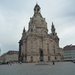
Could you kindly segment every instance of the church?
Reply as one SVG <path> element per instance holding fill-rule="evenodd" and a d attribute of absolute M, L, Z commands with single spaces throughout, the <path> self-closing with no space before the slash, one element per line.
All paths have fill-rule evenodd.
<path fill-rule="evenodd" d="M 23 30 L 22 36 L 19 42 L 19 54 L 18 59 L 20 63 L 20 61 L 23 62 L 38 62 L 45 61 L 43 62 L 56 61 L 60 61 L 59 45 L 59 36 L 58 38 L 56 31 L 54 30 L 56 30 L 52 21 L 51 29 L 51 33 L 48 33 L 47 23 L 41 14 L 40 9 L 41 9 L 39 5 L 37 3 L 34 8 L 34 13 L 32 17 L 33 18 L 30 18 L 29 24 L 28 31 L 25 30 L 25 26 Z"/>

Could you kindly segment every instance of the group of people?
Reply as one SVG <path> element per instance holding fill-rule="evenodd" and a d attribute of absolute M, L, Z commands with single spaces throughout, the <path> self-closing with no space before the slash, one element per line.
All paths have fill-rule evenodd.
<path fill-rule="evenodd" d="M 15 62 L 9 62 L 6 64 L 10 65 L 15 64 Z M 22 62 L 19 62 L 19 64 L 22 64 Z"/>
<path fill-rule="evenodd" d="M 15 64 L 11 62 L 7 63 L 11 65 L 13 64 Z M 55 61 L 52 61 L 52 64 L 55 65 Z M 19 64 L 22 64 L 22 62 L 19 62 Z"/>

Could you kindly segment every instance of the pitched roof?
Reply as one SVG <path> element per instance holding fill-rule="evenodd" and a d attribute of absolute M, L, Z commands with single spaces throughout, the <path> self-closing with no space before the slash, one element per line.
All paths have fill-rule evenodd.
<path fill-rule="evenodd" d="M 63 50 L 75 50 L 75 45 L 68 45 L 64 47 Z"/>
<path fill-rule="evenodd" d="M 11 50 L 6 53 L 8 54 L 18 54 L 20 52 L 18 51 Z"/>
<path fill-rule="evenodd" d="M 6 55 L 9 54 L 19 54 L 19 51 L 9 50 L 9 51 L 1 55 L 1 57 Z"/>

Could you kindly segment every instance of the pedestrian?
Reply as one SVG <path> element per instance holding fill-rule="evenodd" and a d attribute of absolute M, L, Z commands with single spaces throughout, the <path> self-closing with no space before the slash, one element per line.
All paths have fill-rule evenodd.
<path fill-rule="evenodd" d="M 53 60 L 53 65 L 55 65 L 55 62 Z"/>
<path fill-rule="evenodd" d="M 20 63 L 21 65 L 21 62 Z"/>

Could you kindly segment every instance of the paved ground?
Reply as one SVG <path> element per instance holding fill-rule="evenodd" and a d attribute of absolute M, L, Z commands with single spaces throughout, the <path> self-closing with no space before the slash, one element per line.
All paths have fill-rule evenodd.
<path fill-rule="evenodd" d="M 20 64 L 6 65 L 0 65 L 0 75 L 75 75 L 75 63 L 69 62 L 58 62 L 56 63 L 54 64 L 56 65 L 52 65 L 52 63 L 48 64 L 50 65 L 35 65 L 35 63 L 25 63 L 20 65 Z"/>

